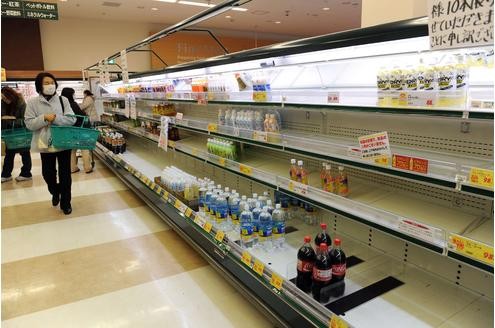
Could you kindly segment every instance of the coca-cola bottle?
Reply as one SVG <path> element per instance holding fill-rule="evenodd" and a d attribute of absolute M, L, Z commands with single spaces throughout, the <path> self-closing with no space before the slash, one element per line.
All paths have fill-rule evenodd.
<path fill-rule="evenodd" d="M 332 244 L 332 241 L 326 230 L 327 230 L 327 224 L 323 223 L 321 223 L 320 226 L 322 230 L 315 238 L 315 248 L 317 252 L 321 243 L 325 243 L 329 248 Z"/>
<path fill-rule="evenodd" d="M 313 268 L 316 256 L 315 252 L 310 244 L 311 238 L 310 236 L 304 236 L 304 243 L 298 252 L 297 256 L 298 260 L 297 265 L 297 271 L 296 286 L 300 289 L 306 292 L 311 292 L 312 278 Z"/>
<path fill-rule="evenodd" d="M 344 280 L 346 272 L 346 256 L 341 247 L 341 239 L 335 238 L 334 242 L 334 246 L 329 254 L 332 266 L 332 276 L 331 281 L 332 287 L 329 293 L 334 297 L 338 297 L 344 294 L 345 290 L 345 284 Z"/>
<path fill-rule="evenodd" d="M 317 253 L 315 264 L 313 267 L 313 279 L 312 290 L 313 298 L 321 303 L 325 303 L 329 301 L 330 295 L 328 290 L 323 291 L 322 289 L 330 284 L 332 276 L 332 265 L 330 257 L 328 251 L 328 247 L 326 243 L 321 243 L 319 247 L 319 251 Z"/>
<path fill-rule="evenodd" d="M 337 238 L 334 241 L 334 246 L 330 252 L 330 256 L 332 264 L 332 283 L 344 280 L 346 272 L 346 256 L 341 247 L 341 240 Z"/>

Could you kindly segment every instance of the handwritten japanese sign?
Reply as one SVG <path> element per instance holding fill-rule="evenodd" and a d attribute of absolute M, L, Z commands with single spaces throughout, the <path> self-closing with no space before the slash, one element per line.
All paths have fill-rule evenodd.
<path fill-rule="evenodd" d="M 358 139 L 361 151 L 361 158 L 365 160 L 375 161 L 378 164 L 387 164 L 391 154 L 388 135 L 387 132 L 382 132 L 360 137 Z"/>
<path fill-rule="evenodd" d="M 456 48 L 477 45 L 493 44 L 493 16 L 494 0 L 429 0 L 428 7 L 430 47 L 434 49 Z"/>
<path fill-rule="evenodd" d="M 161 116 L 161 122 L 160 135 L 158 143 L 158 147 L 166 151 L 167 151 L 168 143 L 168 128 L 170 120 L 170 117 L 166 116 Z"/>

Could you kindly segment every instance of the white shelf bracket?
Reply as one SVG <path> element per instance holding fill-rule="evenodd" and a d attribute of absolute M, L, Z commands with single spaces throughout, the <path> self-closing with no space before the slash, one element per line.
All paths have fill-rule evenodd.
<path fill-rule="evenodd" d="M 455 177 L 456 186 L 455 189 L 456 191 L 460 192 L 463 184 L 464 183 L 467 181 L 467 177 L 462 175 L 458 175 L 458 173 Z"/>

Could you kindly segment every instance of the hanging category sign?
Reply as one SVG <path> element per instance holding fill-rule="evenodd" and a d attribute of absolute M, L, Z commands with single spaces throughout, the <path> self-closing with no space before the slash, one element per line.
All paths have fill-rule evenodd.
<path fill-rule="evenodd" d="M 159 137 L 158 143 L 158 147 L 166 151 L 167 151 L 168 143 L 168 130 L 170 119 L 170 117 L 166 116 L 161 116 L 160 136 Z"/>
<path fill-rule="evenodd" d="M 136 99 L 134 95 L 130 95 L 129 97 L 130 113 L 130 118 L 133 119 L 137 119 L 137 112 L 136 103 Z"/>
<path fill-rule="evenodd" d="M 429 0 L 427 9 L 430 44 L 430 49 L 440 49 L 464 47 L 493 44 L 493 16 L 494 0 Z"/>
<path fill-rule="evenodd" d="M 128 69 L 127 54 L 125 49 L 120 52 L 121 63 L 122 73 L 122 80 L 124 84 L 128 84 L 129 82 L 129 74 Z"/>
<path fill-rule="evenodd" d="M 58 20 L 58 7 L 56 3 L 44 3 L 31 1 L 9 0 L 1 0 L 1 17 L 6 17 L 32 19 Z"/>

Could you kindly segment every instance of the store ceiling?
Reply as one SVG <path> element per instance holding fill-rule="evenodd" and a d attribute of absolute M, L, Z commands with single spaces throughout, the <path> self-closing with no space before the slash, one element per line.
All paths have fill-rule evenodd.
<path fill-rule="evenodd" d="M 232 30 L 300 36 L 311 36 L 360 27 L 361 13 L 361 0 L 253 0 L 243 6 L 248 11 L 229 11 L 207 21 L 200 25 L 200 27 Z M 202 11 L 207 8 L 197 6 L 180 4 L 181 0 L 174 3 L 152 0 L 59 0 L 59 13 L 62 18 L 81 18 L 158 23 L 166 26 L 171 25 Z M 191 0 L 185 2 L 196 2 L 218 4 L 222 0 Z"/>

